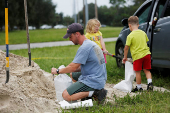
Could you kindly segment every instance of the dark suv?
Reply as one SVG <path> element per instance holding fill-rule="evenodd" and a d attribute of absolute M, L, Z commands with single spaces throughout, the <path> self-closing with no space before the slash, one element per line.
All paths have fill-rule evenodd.
<path fill-rule="evenodd" d="M 152 67 L 166 68 L 170 68 L 170 0 L 146 0 L 137 10 L 134 14 L 136 16 L 138 16 L 139 20 L 139 29 L 143 30 L 147 35 L 149 39 L 149 42 L 147 43 L 150 48 L 152 60 Z M 128 19 L 126 18 L 122 20 L 122 25 L 123 23 L 124 27 L 121 31 L 116 42 L 115 51 L 117 56 L 119 56 L 123 58 L 124 54 L 124 48 L 126 41 L 126 39 L 130 32 L 128 25 Z M 122 65 L 122 61 L 118 59 L 116 59 L 117 65 L 119 67 L 123 66 Z M 131 57 L 130 52 L 128 53 L 128 57 Z M 155 22 L 153 18 L 157 18 L 157 20 Z M 155 23 L 153 25 L 152 22 L 154 22 Z"/>

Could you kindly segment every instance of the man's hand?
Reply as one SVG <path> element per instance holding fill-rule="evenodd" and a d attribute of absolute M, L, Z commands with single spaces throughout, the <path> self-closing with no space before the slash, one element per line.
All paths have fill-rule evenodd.
<path fill-rule="evenodd" d="M 51 70 L 51 74 L 57 74 L 57 71 L 56 73 L 57 69 L 56 68 L 52 68 Z"/>

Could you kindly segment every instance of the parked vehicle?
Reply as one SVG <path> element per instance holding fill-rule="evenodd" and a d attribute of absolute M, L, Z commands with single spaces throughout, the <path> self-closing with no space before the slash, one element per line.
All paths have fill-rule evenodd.
<path fill-rule="evenodd" d="M 104 24 L 102 24 L 101 27 L 106 27 L 106 25 Z"/>
<path fill-rule="evenodd" d="M 34 26 L 28 26 L 28 29 L 31 30 L 35 30 L 37 28 Z"/>
<path fill-rule="evenodd" d="M 54 29 L 58 29 L 67 28 L 66 26 L 62 25 L 59 24 L 59 25 L 54 26 Z"/>
<path fill-rule="evenodd" d="M 139 20 L 139 29 L 143 30 L 147 35 L 149 39 L 149 42 L 147 43 L 150 48 L 152 61 L 152 67 L 165 68 L 170 68 L 170 0 L 146 0 L 137 10 L 134 14 L 134 16 L 138 16 Z M 122 20 L 122 25 L 123 23 L 124 27 L 121 31 L 116 42 L 115 51 L 116 55 L 122 57 L 123 59 L 124 53 L 124 48 L 126 41 L 126 39 L 130 32 L 128 25 L 128 19 L 126 18 Z M 117 65 L 119 67 L 123 66 L 122 65 L 122 61 L 118 59 L 116 59 Z M 130 51 L 128 54 L 128 57 L 131 57 Z"/>
<path fill-rule="evenodd" d="M 41 26 L 40 29 L 49 29 L 53 27 L 45 24 Z"/>

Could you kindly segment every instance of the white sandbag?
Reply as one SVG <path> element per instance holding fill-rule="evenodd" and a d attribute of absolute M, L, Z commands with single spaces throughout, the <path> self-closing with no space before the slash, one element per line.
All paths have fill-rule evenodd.
<path fill-rule="evenodd" d="M 76 102 L 78 101 L 73 102 L 69 102 L 64 100 L 59 102 L 60 106 L 64 109 L 69 109 L 83 107 L 92 107 L 93 105 L 92 99 L 87 99 L 89 100 L 82 101 Z"/>
<path fill-rule="evenodd" d="M 67 89 L 67 87 L 69 87 L 72 83 L 72 79 L 66 74 L 60 74 L 54 78 L 54 83 L 55 87 L 56 95 L 57 100 L 55 101 L 62 101 L 63 99 L 62 94 L 65 89 Z M 66 66 L 62 65 L 58 68 L 60 69 L 65 67 Z"/>
<path fill-rule="evenodd" d="M 122 81 L 117 84 L 112 88 L 114 88 L 118 89 L 124 92 L 131 92 L 133 87 L 133 82 L 136 76 L 136 75 L 133 69 L 133 64 L 127 61 L 126 60 L 125 67 L 125 80 Z"/>
<path fill-rule="evenodd" d="M 131 84 L 133 82 L 136 76 L 135 71 L 133 69 L 133 64 L 128 61 L 126 61 L 125 66 L 125 80 L 131 81 Z"/>

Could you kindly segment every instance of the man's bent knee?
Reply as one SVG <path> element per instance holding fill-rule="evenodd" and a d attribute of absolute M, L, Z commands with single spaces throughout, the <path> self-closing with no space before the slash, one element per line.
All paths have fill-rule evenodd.
<path fill-rule="evenodd" d="M 74 80 L 72 76 L 72 72 L 71 71 L 70 76 L 73 82 L 76 82 L 76 80 Z"/>
<path fill-rule="evenodd" d="M 67 101 L 71 101 L 71 95 L 68 95 L 70 94 L 66 91 L 68 90 L 64 90 L 62 94 L 63 99 Z"/>

